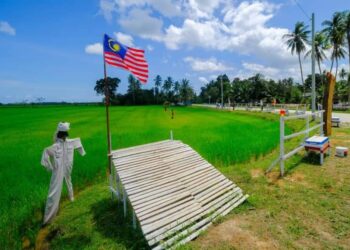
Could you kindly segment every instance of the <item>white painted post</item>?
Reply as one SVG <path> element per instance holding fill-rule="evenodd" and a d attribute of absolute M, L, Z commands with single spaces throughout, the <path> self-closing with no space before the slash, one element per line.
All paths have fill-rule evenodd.
<path fill-rule="evenodd" d="M 321 123 L 320 130 L 320 135 L 323 136 L 324 135 L 323 126 L 323 112 L 321 112 L 320 115 L 320 125 Z"/>
<path fill-rule="evenodd" d="M 113 181 L 113 175 L 112 172 L 109 176 L 109 184 L 112 189 L 114 188 Z M 113 200 L 114 199 L 114 195 L 111 189 L 111 199 Z"/>
<path fill-rule="evenodd" d="M 173 132 L 174 131 L 170 130 L 170 140 L 173 140 Z"/>
<path fill-rule="evenodd" d="M 119 186 L 119 177 L 117 173 L 116 175 L 116 189 L 114 190 L 116 190 L 118 201 L 120 197 Z"/>
<path fill-rule="evenodd" d="M 136 229 L 136 217 L 134 209 L 133 212 L 133 228 Z"/>
<path fill-rule="evenodd" d="M 284 123 L 284 117 L 282 116 L 280 116 L 280 175 L 283 176 L 284 174 L 284 158 L 283 160 L 284 154 L 284 136 L 285 132 Z"/>
<path fill-rule="evenodd" d="M 306 138 L 305 139 L 309 138 L 309 131 L 308 131 L 310 127 L 310 124 L 309 115 L 306 115 L 306 131 L 307 129 Z"/>
<path fill-rule="evenodd" d="M 126 197 L 126 192 L 124 186 L 123 189 L 123 199 L 124 213 L 124 217 L 126 217 L 127 210 Z"/>

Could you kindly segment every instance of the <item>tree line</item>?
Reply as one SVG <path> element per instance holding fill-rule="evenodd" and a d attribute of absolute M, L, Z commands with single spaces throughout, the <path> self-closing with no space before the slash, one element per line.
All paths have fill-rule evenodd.
<path fill-rule="evenodd" d="M 117 90 L 121 81 L 119 78 L 106 77 L 108 89 L 105 89 L 105 79 L 97 80 L 94 89 L 98 95 L 104 95 L 107 90 L 112 105 L 141 105 L 160 104 L 169 103 L 185 105 L 191 104 L 195 97 L 195 93 L 188 79 L 175 80 L 169 76 L 162 80 L 162 76 L 157 75 L 154 80 L 154 87 L 150 89 L 142 89 L 141 84 L 131 73 L 128 77 L 128 85 L 127 92 L 124 94 L 117 93 Z"/>
<path fill-rule="evenodd" d="M 230 80 L 226 74 L 224 74 L 211 81 L 201 88 L 200 93 L 196 99 L 196 102 L 203 103 L 221 103 L 221 81 L 223 86 L 223 95 L 224 103 L 229 103 L 233 104 L 238 103 L 260 103 L 261 100 L 265 103 L 271 103 L 274 99 L 278 103 L 310 103 L 311 98 L 310 94 L 311 90 L 312 76 L 308 75 L 303 85 L 295 82 L 293 78 L 289 78 L 281 79 L 276 81 L 272 79 L 267 79 L 260 73 L 245 79 L 235 78 Z M 345 102 L 348 98 L 347 93 L 348 87 L 345 75 L 341 75 L 340 80 L 336 82 L 334 100 L 336 103 L 341 102 Z M 315 74 L 316 86 L 316 97 L 318 103 L 322 103 L 324 88 L 324 83 L 327 80 L 325 74 Z"/>

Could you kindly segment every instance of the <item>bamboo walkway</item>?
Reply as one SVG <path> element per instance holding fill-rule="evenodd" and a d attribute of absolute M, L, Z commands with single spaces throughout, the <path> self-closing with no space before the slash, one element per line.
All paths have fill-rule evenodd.
<path fill-rule="evenodd" d="M 241 189 L 223 175 L 189 146 L 180 141 L 172 140 L 166 140 L 159 142 L 113 151 L 112 157 L 118 179 L 124 192 L 124 210 L 126 197 L 128 198 L 135 216 L 149 245 L 153 249 L 169 249 L 185 243 L 193 239 L 210 226 L 215 219 L 228 213 L 244 201 L 248 196 L 243 194 Z"/>

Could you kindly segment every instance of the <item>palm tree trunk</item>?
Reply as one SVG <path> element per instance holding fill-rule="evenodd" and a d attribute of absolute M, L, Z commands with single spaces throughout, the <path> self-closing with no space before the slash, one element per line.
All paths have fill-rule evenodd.
<path fill-rule="evenodd" d="M 349 29 L 347 33 L 348 47 L 348 52 L 349 66 L 348 77 L 348 101 L 350 104 L 350 32 Z"/>
<path fill-rule="evenodd" d="M 302 82 L 302 85 L 304 85 L 304 81 L 303 74 L 302 66 L 300 57 L 300 53 L 298 53 L 298 56 L 300 69 Z"/>
<path fill-rule="evenodd" d="M 332 73 L 333 65 L 334 61 L 334 57 L 333 54 L 334 56 L 334 51 L 333 49 L 332 56 L 331 55 L 332 59 L 331 64 L 330 73 Z"/>
<path fill-rule="evenodd" d="M 336 58 L 336 67 L 335 80 L 337 78 L 338 68 L 338 58 Z"/>

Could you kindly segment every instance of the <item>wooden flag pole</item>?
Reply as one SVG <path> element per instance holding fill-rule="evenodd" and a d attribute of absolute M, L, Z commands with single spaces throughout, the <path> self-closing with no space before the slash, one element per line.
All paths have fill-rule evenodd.
<path fill-rule="evenodd" d="M 111 155 L 111 139 L 110 130 L 109 111 L 110 100 L 108 88 L 107 74 L 106 69 L 105 56 L 103 56 L 104 62 L 104 78 L 105 84 L 104 88 L 105 92 L 105 98 L 106 114 L 107 132 L 108 153 L 108 172 L 110 177 L 112 172 L 111 166 L 112 168 Z"/>

